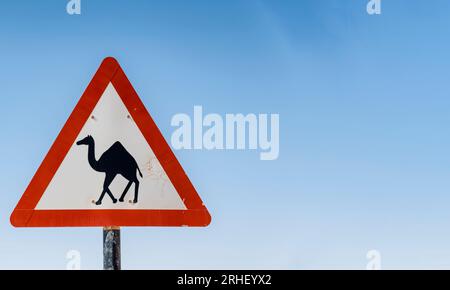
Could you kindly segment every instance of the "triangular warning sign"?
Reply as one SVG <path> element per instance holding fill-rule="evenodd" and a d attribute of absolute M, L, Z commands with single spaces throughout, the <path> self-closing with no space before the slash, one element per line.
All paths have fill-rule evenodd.
<path fill-rule="evenodd" d="M 142 226 L 207 226 L 211 219 L 210 215 L 178 161 L 116 60 L 112 58 L 106 58 L 103 62 L 64 126 L 13 212 L 11 216 L 11 224 L 17 227 L 45 227 Z"/>

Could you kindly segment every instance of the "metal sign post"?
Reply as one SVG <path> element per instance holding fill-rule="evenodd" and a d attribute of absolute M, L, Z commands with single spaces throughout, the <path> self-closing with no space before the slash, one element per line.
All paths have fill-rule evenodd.
<path fill-rule="evenodd" d="M 104 270 L 121 270 L 121 262 L 120 239 L 120 227 L 103 227 L 103 257 Z"/>

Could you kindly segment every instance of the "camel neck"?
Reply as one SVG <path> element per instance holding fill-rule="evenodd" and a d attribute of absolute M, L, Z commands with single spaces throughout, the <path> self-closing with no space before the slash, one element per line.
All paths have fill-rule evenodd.
<path fill-rule="evenodd" d="M 94 170 L 99 171 L 98 164 L 98 163 L 95 157 L 95 143 L 93 142 L 88 145 L 88 161 L 90 165 Z"/>

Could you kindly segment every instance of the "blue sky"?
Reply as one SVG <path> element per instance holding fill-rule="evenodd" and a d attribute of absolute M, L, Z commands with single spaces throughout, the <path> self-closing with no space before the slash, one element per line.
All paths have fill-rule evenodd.
<path fill-rule="evenodd" d="M 382 268 L 450 268 L 450 178 L 450 131 L 450 90 L 447 79 L 450 45 L 450 2 L 443 0 L 428 1 L 384 0 L 381 16 L 369 16 L 365 9 L 367 0 L 241 0 L 211 1 L 207 0 L 119 1 L 82 0 L 82 16 L 70 16 L 65 11 L 66 1 L 4 1 L 0 21 L 0 82 L 1 86 L 0 127 L 3 137 L 0 143 L 0 178 L 3 201 L 0 205 L 0 268 L 65 269 L 66 251 L 80 250 L 82 269 L 98 269 L 102 267 L 101 229 L 15 229 L 9 223 L 9 215 L 103 58 L 110 55 L 117 58 L 166 138 L 174 131 L 169 122 L 175 113 L 192 113 L 194 105 L 201 105 L 206 113 L 280 113 L 280 157 L 277 161 L 261 162 L 257 151 L 175 151 L 177 156 L 212 214 L 213 220 L 209 228 L 122 228 L 123 267 L 128 269 L 259 268 L 281 269 L 366 268 L 366 252 L 375 249 L 381 252 Z"/>

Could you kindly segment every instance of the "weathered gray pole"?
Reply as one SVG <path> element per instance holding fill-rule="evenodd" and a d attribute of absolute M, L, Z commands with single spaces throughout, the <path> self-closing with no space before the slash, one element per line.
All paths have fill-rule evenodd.
<path fill-rule="evenodd" d="M 103 227 L 103 257 L 104 270 L 121 270 L 121 263 L 120 240 L 120 227 Z"/>

